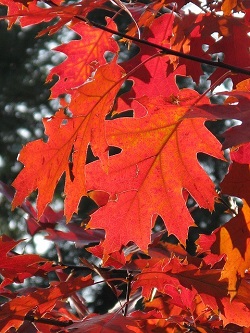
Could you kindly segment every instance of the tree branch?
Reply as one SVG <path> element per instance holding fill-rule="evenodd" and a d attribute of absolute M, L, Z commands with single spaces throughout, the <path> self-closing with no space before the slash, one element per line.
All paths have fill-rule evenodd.
<path fill-rule="evenodd" d="M 87 20 L 84 18 L 80 16 L 76 15 L 75 17 L 86 22 L 95 27 L 127 39 L 132 41 L 136 43 L 142 44 L 159 49 L 162 53 L 162 54 L 171 55 L 197 62 L 202 64 L 206 64 L 212 66 L 229 70 L 234 73 L 243 74 L 250 76 L 250 70 L 249 70 L 235 66 L 222 62 L 217 61 L 219 62 L 209 60 L 188 54 L 187 54 L 173 50 L 157 44 L 145 40 L 130 36 L 121 32 L 113 30 L 106 26 L 104 26 L 91 20 Z"/>
<path fill-rule="evenodd" d="M 75 15 L 74 17 L 91 25 L 102 30 L 121 37 L 132 41 L 136 43 L 141 44 L 147 45 L 161 50 L 162 54 L 171 55 L 197 62 L 202 64 L 206 64 L 214 67 L 226 69 L 234 73 L 240 74 L 244 74 L 250 77 L 250 70 L 249 70 L 219 61 L 213 61 L 202 58 L 188 54 L 176 51 L 149 41 L 137 38 L 112 29 L 108 27 L 91 20 L 79 15 Z M 47 4 L 56 7 L 57 5 L 51 1 L 47 1 Z"/>

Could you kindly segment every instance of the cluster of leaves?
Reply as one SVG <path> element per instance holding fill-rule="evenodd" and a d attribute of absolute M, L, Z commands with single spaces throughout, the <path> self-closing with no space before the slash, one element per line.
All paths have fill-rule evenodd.
<path fill-rule="evenodd" d="M 5 300 L 1 306 L 0 319 L 0 332 L 137 332 L 250 332 L 250 275 L 250 196 L 249 192 L 250 136 L 249 130 L 250 72 L 245 68 L 249 66 L 249 9 L 240 1 L 205 2 L 192 1 L 191 10 L 186 9 L 184 0 L 173 4 L 163 0 L 122 2 L 118 0 L 108 2 L 103 0 L 71 2 L 59 0 L 46 1 L 28 0 L 0 0 L 1 4 L 7 6 L 9 27 L 18 23 L 22 27 L 47 22 L 47 27 L 38 34 L 53 34 L 65 25 L 78 35 L 77 39 L 55 49 L 66 55 L 66 59 L 50 71 L 47 82 L 56 76 L 58 80 L 51 89 L 51 98 L 60 98 L 61 108 L 51 117 L 43 120 L 47 139 L 28 143 L 20 152 L 19 160 L 24 166 L 13 183 L 15 190 L 2 183 L 0 190 L 12 203 L 13 207 L 19 206 L 28 214 L 27 229 L 31 236 L 46 230 L 47 238 L 57 243 L 66 240 L 74 242 L 102 260 L 102 264 L 98 267 L 81 257 L 81 266 L 68 273 L 70 266 L 62 264 L 62 258 L 55 263 L 35 255 L 15 253 L 14 249 L 20 241 L 15 241 L 3 235 L 0 240 L 1 253 L 0 272 L 3 278 L 0 293 Z M 191 212 L 199 207 L 213 211 L 215 201 L 223 202 L 234 217 L 210 235 L 200 235 L 196 242 L 196 254 L 192 257 L 186 250 L 189 228 L 195 225 Z M 92 275 L 100 276 L 117 298 L 117 307 L 105 315 L 89 314 L 87 306 L 77 291 L 95 284 Z M 215 185 L 197 159 L 198 152 L 226 162 L 222 149 L 228 149 L 230 164 L 228 173 L 220 186 L 221 192 L 215 191 Z M 201 62 L 217 67 L 210 77 L 211 88 L 202 95 L 191 89 L 179 89 L 176 83 L 177 76 L 191 76 L 196 83 L 202 73 Z M 223 133 L 222 143 L 204 126 L 207 120 L 213 121 L 219 119 L 236 119 L 241 123 Z M 231 77 L 234 89 L 228 93 L 223 105 L 212 105 L 207 95 L 227 77 Z M 81 197 L 89 197 L 99 207 L 79 226 L 75 219 Z M 61 177 L 65 176 L 64 197 L 64 212 L 55 212 L 47 205 L 52 201 L 55 189 Z M 57 275 L 47 288 L 21 288 L 24 279 L 36 276 L 44 277 Z M 124 46 L 137 51 L 126 61 L 120 54 Z M 37 189 L 38 194 L 36 210 L 26 198 Z M 159 216 L 165 227 L 157 233 L 153 228 Z M 94 19 L 97 10 L 106 19 L 104 25 Z M 240 198 L 244 204 L 238 213 L 234 197 Z M 120 284 L 126 285 L 126 300 L 121 299 Z M 166 234 L 175 236 L 178 242 L 172 244 L 166 241 Z M 121 17 L 126 17 L 126 33 L 121 33 Z M 226 62 L 210 60 L 222 54 Z M 21 287 L 12 289 L 13 282 Z"/>

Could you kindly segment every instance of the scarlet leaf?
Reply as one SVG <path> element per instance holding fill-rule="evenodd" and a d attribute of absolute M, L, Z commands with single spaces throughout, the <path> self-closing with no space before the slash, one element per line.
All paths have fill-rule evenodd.
<path fill-rule="evenodd" d="M 224 102 L 233 104 L 237 103 L 240 108 L 239 113 L 235 115 L 235 119 L 241 120 L 242 124 L 231 128 L 223 134 L 225 140 L 223 144 L 224 148 L 233 147 L 231 146 L 238 145 L 244 143 L 249 142 L 250 138 L 249 131 L 249 127 L 250 123 L 249 118 L 249 110 L 250 88 L 250 80 L 248 79 L 237 84 L 236 89 L 229 93 L 228 92 L 229 98 Z"/>
<path fill-rule="evenodd" d="M 224 95 L 228 95 L 228 98 L 225 100 L 224 105 L 220 105 L 216 106 L 216 108 L 212 105 L 207 104 L 201 105 L 197 108 L 195 105 L 191 107 L 189 111 L 186 116 L 191 118 L 194 117 L 204 117 L 211 120 L 218 119 L 233 119 L 240 120 L 242 124 L 238 124 L 228 129 L 222 136 L 226 139 L 223 143 L 223 148 L 225 149 L 233 146 L 237 146 L 250 141 L 249 127 L 250 123 L 249 118 L 250 80 L 248 79 L 238 83 L 236 87 L 233 91 L 218 93 Z"/>
<path fill-rule="evenodd" d="M 174 234 L 183 244 L 186 240 L 189 226 L 194 224 L 186 206 L 186 198 L 183 193 L 186 189 L 201 206 L 212 210 L 215 196 L 214 185 L 199 164 L 197 158 L 197 152 L 203 152 L 219 158 L 223 159 L 219 143 L 215 138 L 204 126 L 204 119 L 183 119 L 190 106 L 196 101 L 198 94 L 184 89 L 176 99 L 172 96 L 168 99 L 160 97 L 140 99 L 140 103 L 146 108 L 148 115 L 138 119 L 122 118 L 110 121 L 107 126 L 107 138 L 110 145 L 122 148 L 122 152 L 110 158 L 108 175 L 103 172 L 98 161 L 87 165 L 88 189 L 100 189 L 108 192 L 111 196 L 109 203 L 93 214 L 89 226 L 95 228 L 103 228 L 106 232 L 106 238 L 103 244 L 105 255 L 118 250 L 130 241 L 134 241 L 141 249 L 146 250 L 150 239 L 150 231 L 153 225 L 156 213 L 162 217 L 170 234 Z"/>
<path fill-rule="evenodd" d="M 250 143 L 245 143 L 236 148 L 231 150 L 230 155 L 232 160 L 235 162 L 242 164 L 250 164 Z M 248 172 L 248 168 L 245 166 L 240 167 L 242 168 L 246 168 L 247 172 L 246 173 L 247 176 Z M 246 196 L 246 194 L 244 193 L 239 193 L 242 195 Z"/>
<path fill-rule="evenodd" d="M 77 209 L 81 197 L 86 194 L 84 168 L 86 161 L 87 149 L 90 143 L 94 154 L 98 156 L 105 162 L 108 147 L 105 136 L 105 117 L 111 109 L 116 95 L 123 81 L 124 71 L 114 62 L 104 65 L 98 69 L 93 80 L 76 90 L 72 97 L 72 101 L 70 105 L 70 109 L 73 114 L 72 117 L 65 115 L 63 110 L 61 109 L 51 118 L 44 119 L 45 132 L 48 137 L 48 141 L 38 140 L 27 144 L 22 150 L 18 159 L 26 166 L 19 174 L 12 185 L 17 189 L 13 203 L 13 207 L 20 205 L 27 196 L 33 191 L 38 189 L 38 198 L 37 203 L 38 217 L 41 216 L 47 204 L 51 202 L 56 185 L 63 173 L 66 173 L 65 190 L 65 214 L 68 220 Z M 71 159 L 73 163 L 73 168 L 71 168 Z M 29 182 L 25 181 L 29 178 Z"/>
<path fill-rule="evenodd" d="M 103 230 L 90 230 L 92 229 L 84 230 L 83 228 L 73 224 L 68 224 L 67 227 L 70 230 L 67 232 L 63 232 L 58 230 L 48 229 L 47 227 L 46 231 L 49 235 L 45 238 L 54 241 L 55 243 L 60 242 L 64 240 L 70 241 L 75 243 L 77 247 L 83 247 L 93 243 L 98 243 L 102 240 L 104 239 L 104 234 Z"/>
<path fill-rule="evenodd" d="M 169 65 L 169 57 L 160 54 L 156 48 L 140 45 L 140 51 L 137 56 L 132 58 L 129 62 L 122 64 L 127 73 L 131 72 L 128 79 L 133 81 L 133 85 L 132 90 L 121 96 L 125 104 L 120 100 L 118 100 L 118 107 L 119 111 L 129 108 L 135 108 L 136 115 L 138 112 L 138 105 L 136 106 L 133 100 L 135 98 L 137 99 L 141 97 L 147 92 L 147 96 L 155 97 L 161 95 L 165 96 L 171 94 L 178 94 L 178 89 L 175 80 L 176 75 L 185 75 L 185 70 L 184 66 L 180 66 L 177 70 L 172 71 L 172 66 Z M 156 43 L 163 46 L 169 47 L 169 42 L 172 31 L 172 26 L 174 17 L 173 14 L 165 14 L 154 20 L 150 30 L 146 36 L 148 41 Z"/>
<path fill-rule="evenodd" d="M 144 32 L 149 28 L 154 20 L 157 13 L 163 6 L 165 1 L 163 0 L 155 0 L 157 1 L 153 1 L 147 5 L 138 3 L 132 4 L 132 6 L 128 8 L 130 12 L 136 21 L 137 22 L 137 26 L 136 27 L 134 23 L 132 23 L 132 27 L 128 30 L 127 35 L 129 35 L 133 36 L 138 33 L 138 26 L 139 28 L 143 27 L 144 28 Z M 145 37 L 143 33 L 143 38 Z"/>

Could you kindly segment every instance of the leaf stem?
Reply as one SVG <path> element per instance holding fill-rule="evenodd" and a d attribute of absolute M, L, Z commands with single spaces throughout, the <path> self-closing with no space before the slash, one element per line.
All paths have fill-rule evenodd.
<path fill-rule="evenodd" d="M 126 301 L 124 315 L 126 318 L 128 311 L 129 301 L 131 290 L 131 284 L 133 280 L 133 275 L 130 273 L 129 273 L 126 279 L 127 279 L 127 284 L 126 297 Z"/>

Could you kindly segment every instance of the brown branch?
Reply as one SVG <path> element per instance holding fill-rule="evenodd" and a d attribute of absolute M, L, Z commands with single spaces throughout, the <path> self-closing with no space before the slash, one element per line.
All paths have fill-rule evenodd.
<path fill-rule="evenodd" d="M 243 74 L 250 76 L 250 70 L 249 70 L 219 61 L 213 61 L 202 58 L 170 49 L 161 45 L 145 40 L 137 38 L 115 30 L 91 20 L 79 15 L 75 15 L 74 17 L 89 24 L 90 25 L 110 33 L 132 41 L 139 44 L 142 44 L 159 49 L 162 54 L 171 55 L 197 62 L 202 64 L 206 64 L 214 67 L 226 69 L 234 73 Z M 56 4 L 52 1 L 47 1 L 47 5 L 48 4 L 55 7 L 59 6 Z"/>
<path fill-rule="evenodd" d="M 162 54 L 171 55 L 197 62 L 202 64 L 206 64 L 212 66 L 229 70 L 232 72 L 240 74 L 244 74 L 250 76 L 250 70 L 249 70 L 229 64 L 222 62 L 217 61 L 219 62 L 209 60 L 188 54 L 187 54 L 173 50 L 149 41 L 137 38 L 109 28 L 98 23 L 90 20 L 86 20 L 86 19 L 80 16 L 74 16 L 77 18 L 86 22 L 95 27 L 116 35 L 120 36 L 121 37 L 132 41 L 136 43 L 147 45 L 156 48 L 160 50 Z"/>

